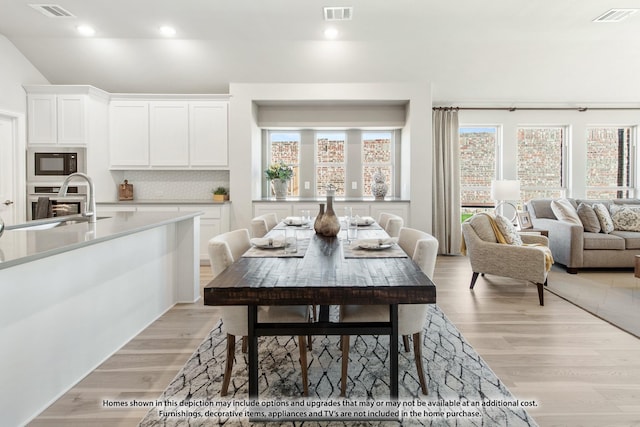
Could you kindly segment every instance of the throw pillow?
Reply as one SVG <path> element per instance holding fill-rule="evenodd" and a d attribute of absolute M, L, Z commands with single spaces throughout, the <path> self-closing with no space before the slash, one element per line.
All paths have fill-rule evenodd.
<path fill-rule="evenodd" d="M 640 210 L 622 205 L 611 205 L 611 216 L 614 227 L 615 230 L 626 231 L 640 231 Z"/>
<path fill-rule="evenodd" d="M 593 208 L 589 205 L 584 203 L 580 203 L 577 209 L 577 213 L 583 225 L 585 231 L 590 232 L 598 233 L 601 231 L 601 227 L 600 222 Z"/>
<path fill-rule="evenodd" d="M 514 245 L 522 245 L 523 243 L 521 238 L 517 230 L 513 224 L 505 217 L 501 215 L 496 215 L 495 220 L 499 230 L 505 239 L 506 243 Z"/>
<path fill-rule="evenodd" d="M 597 216 L 601 226 L 601 231 L 605 233 L 611 233 L 614 229 L 613 222 L 608 210 L 603 203 L 594 203 L 592 206 Z"/>
<path fill-rule="evenodd" d="M 565 199 L 556 199 L 551 202 L 551 208 L 554 214 L 558 220 L 560 220 L 576 224 L 582 226 L 582 223 L 575 209 L 569 200 Z"/>

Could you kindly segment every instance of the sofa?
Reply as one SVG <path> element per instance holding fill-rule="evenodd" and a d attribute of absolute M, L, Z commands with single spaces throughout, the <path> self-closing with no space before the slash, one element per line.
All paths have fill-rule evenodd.
<path fill-rule="evenodd" d="M 565 218 L 558 219 L 557 199 L 553 208 L 552 203 L 553 199 L 533 199 L 526 203 L 526 209 L 530 215 L 533 227 L 548 230 L 549 246 L 552 252 L 555 262 L 565 266 L 568 273 L 576 274 L 578 269 L 591 268 L 611 268 L 634 267 L 635 263 L 635 255 L 640 255 L 640 199 L 585 200 L 581 199 L 563 199 L 577 211 L 581 203 L 592 208 L 597 204 L 603 204 L 611 218 L 626 212 L 632 212 L 631 216 L 636 215 L 638 224 L 626 225 L 624 221 L 612 221 L 607 230 L 594 232 L 590 224 L 581 217 L 578 223 L 570 222 Z M 586 232 L 585 226 L 591 230 Z"/>

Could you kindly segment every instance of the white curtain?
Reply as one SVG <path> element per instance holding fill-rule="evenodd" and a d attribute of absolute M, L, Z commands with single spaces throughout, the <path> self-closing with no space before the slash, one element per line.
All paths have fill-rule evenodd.
<path fill-rule="evenodd" d="M 458 110 L 449 108 L 447 109 L 434 109 L 433 114 L 433 136 L 434 156 L 433 179 L 433 216 L 432 220 L 434 236 L 439 241 L 439 254 L 459 254 L 461 242 L 460 182 Z"/>

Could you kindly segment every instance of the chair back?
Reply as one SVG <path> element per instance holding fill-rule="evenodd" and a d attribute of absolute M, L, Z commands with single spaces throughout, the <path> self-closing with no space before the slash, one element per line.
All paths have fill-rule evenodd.
<path fill-rule="evenodd" d="M 248 229 L 239 229 L 216 236 L 209 240 L 208 249 L 213 276 L 215 277 L 223 271 L 251 247 Z"/>
<path fill-rule="evenodd" d="M 400 229 L 404 224 L 403 218 L 397 215 L 390 213 L 385 212 L 381 212 L 378 219 L 378 224 L 386 231 L 389 236 L 394 237 L 398 237 Z"/>
<path fill-rule="evenodd" d="M 256 217 L 252 219 L 251 224 L 251 236 L 257 238 L 262 237 L 267 234 L 270 230 L 278 224 L 278 219 L 276 213 L 268 213 Z"/>
<path fill-rule="evenodd" d="M 429 234 L 420 230 L 406 227 L 402 227 L 399 231 L 398 240 L 398 244 L 413 260 L 429 278 L 433 277 L 436 262 L 439 243 L 436 238 Z"/>

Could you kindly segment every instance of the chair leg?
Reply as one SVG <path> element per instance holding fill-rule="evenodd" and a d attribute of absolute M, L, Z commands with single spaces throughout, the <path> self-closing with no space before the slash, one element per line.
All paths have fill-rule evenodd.
<path fill-rule="evenodd" d="M 537 283 L 538 294 L 539 298 L 539 302 L 541 306 L 544 306 L 544 293 L 543 284 L 541 283 Z"/>
<path fill-rule="evenodd" d="M 545 278 L 544 286 L 548 286 L 548 278 Z"/>
<path fill-rule="evenodd" d="M 473 272 L 472 278 L 471 280 L 470 289 L 473 289 L 474 287 L 479 274 L 478 272 Z"/>
<path fill-rule="evenodd" d="M 305 341 L 305 336 L 298 336 L 300 356 L 301 373 L 302 377 L 303 389 L 303 396 L 308 396 L 308 375 L 307 354 L 306 356 L 307 349 L 307 345 Z"/>
<path fill-rule="evenodd" d="M 421 337 L 419 332 L 413 334 L 413 338 L 414 356 L 418 375 L 421 388 L 424 395 L 428 395 L 428 391 L 425 378 L 422 357 L 422 342 Z"/>
<path fill-rule="evenodd" d="M 349 356 L 349 348 L 350 336 L 346 335 L 341 336 L 342 360 L 341 385 L 341 391 L 340 396 L 345 398 L 346 394 L 346 390 L 347 376 Z"/>
<path fill-rule="evenodd" d="M 409 339 L 408 335 L 403 335 L 403 342 L 405 350 L 405 352 L 409 352 Z"/>
<path fill-rule="evenodd" d="M 246 354 L 248 350 L 248 338 L 247 336 L 243 336 L 242 339 L 242 352 Z"/>
<path fill-rule="evenodd" d="M 221 396 L 226 396 L 227 394 L 234 361 L 235 351 L 235 336 L 231 334 L 227 334 L 227 354 L 226 358 L 225 369 L 221 391 Z"/>

